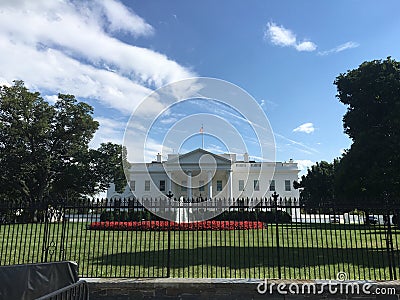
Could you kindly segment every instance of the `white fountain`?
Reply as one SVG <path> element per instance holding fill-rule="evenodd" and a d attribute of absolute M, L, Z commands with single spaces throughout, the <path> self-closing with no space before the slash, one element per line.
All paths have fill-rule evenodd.
<path fill-rule="evenodd" d="M 180 223 L 187 223 L 191 220 L 190 219 L 189 215 L 192 214 L 192 208 L 190 207 L 190 203 L 184 203 L 184 198 L 181 196 L 179 199 L 179 206 L 176 210 L 176 213 L 175 222 Z"/>

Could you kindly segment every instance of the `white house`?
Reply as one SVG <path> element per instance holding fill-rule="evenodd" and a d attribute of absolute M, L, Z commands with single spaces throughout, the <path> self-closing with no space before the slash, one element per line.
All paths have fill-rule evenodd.
<path fill-rule="evenodd" d="M 163 161 L 159 153 L 155 161 L 148 163 L 132 163 L 130 170 L 130 183 L 122 194 L 115 193 L 115 185 L 111 185 L 107 192 L 107 198 L 129 198 L 134 197 L 139 199 L 148 198 L 164 198 L 168 195 L 178 199 L 196 199 L 223 198 L 227 199 L 248 198 L 257 198 L 270 197 L 275 191 L 283 198 L 299 198 L 299 191 L 293 188 L 293 182 L 297 180 L 299 171 L 297 164 L 291 160 L 287 162 L 258 162 L 250 160 L 248 154 L 243 154 L 243 160 L 236 160 L 236 154 L 215 154 L 202 149 L 197 149 L 185 154 L 169 154 L 167 160 Z"/>

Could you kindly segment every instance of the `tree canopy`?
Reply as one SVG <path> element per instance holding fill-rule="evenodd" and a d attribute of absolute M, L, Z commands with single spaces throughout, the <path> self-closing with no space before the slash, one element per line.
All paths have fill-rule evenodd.
<path fill-rule="evenodd" d="M 301 200 L 307 206 L 316 208 L 332 198 L 336 204 L 345 204 L 360 208 L 371 207 L 378 207 L 385 202 L 400 203 L 400 64 L 389 57 L 385 60 L 376 60 L 362 63 L 358 68 L 339 75 L 334 82 L 337 87 L 337 99 L 348 107 L 343 119 L 344 132 L 351 138 L 353 144 L 345 152 L 340 159 L 336 159 L 333 163 L 321 162 L 311 167 L 306 175 L 301 177 L 301 181 L 296 188 L 302 188 Z"/>
<path fill-rule="evenodd" d="M 30 203 L 34 203 L 48 199 L 54 199 L 78 197 L 82 195 L 92 195 L 107 187 L 108 183 L 114 180 L 121 182 L 122 162 L 122 149 L 121 145 L 103 144 L 98 150 L 89 149 L 88 145 L 99 125 L 92 117 L 93 109 L 90 105 L 77 101 L 73 95 L 59 94 L 58 101 L 52 105 L 45 101 L 38 92 L 30 92 L 24 85 L 23 81 L 15 81 L 13 86 L 0 86 L 0 167 L 2 171 L 0 175 L 0 197 L 8 201 L 19 200 Z"/>
<path fill-rule="evenodd" d="M 318 162 L 307 170 L 307 174 L 302 176 L 300 183 L 295 182 L 294 185 L 295 188 L 301 188 L 302 190 L 300 194 L 300 202 L 308 208 L 317 208 L 323 206 L 327 206 L 331 205 L 335 202 L 334 181 L 335 169 L 339 160 L 336 160 L 332 163 L 324 161 Z"/>
<path fill-rule="evenodd" d="M 337 171 L 336 189 L 339 195 L 358 197 L 370 202 L 382 201 L 382 198 L 399 198 L 400 192 L 400 64 L 389 57 L 385 60 L 377 60 L 362 63 L 358 68 L 339 75 L 334 82 L 337 87 L 339 101 L 347 106 L 347 111 L 343 118 L 344 131 L 352 139 L 353 143 L 343 156 Z"/>

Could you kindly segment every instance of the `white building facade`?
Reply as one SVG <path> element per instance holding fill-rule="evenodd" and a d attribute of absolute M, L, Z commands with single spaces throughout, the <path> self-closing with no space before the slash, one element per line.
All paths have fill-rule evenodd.
<path fill-rule="evenodd" d="M 299 170 L 297 164 L 291 160 L 287 162 L 258 162 L 250 160 L 247 154 L 243 154 L 243 160 L 236 160 L 236 154 L 215 154 L 202 149 L 197 149 L 182 155 L 174 154 L 169 154 L 167 160 L 162 161 L 161 155 L 157 155 L 157 159 L 150 163 L 132 163 L 129 171 L 130 183 L 122 194 L 116 193 L 113 183 L 107 191 L 107 198 L 112 199 L 119 198 L 156 199 L 168 196 L 177 199 L 203 199 L 218 198 L 222 199 L 259 198 L 270 197 L 275 191 L 281 198 L 299 198 L 299 191 L 293 188 L 293 182 L 298 180 Z"/>

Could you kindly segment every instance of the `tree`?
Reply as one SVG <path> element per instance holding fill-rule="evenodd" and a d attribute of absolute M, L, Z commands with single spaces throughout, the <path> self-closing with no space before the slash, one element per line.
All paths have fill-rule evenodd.
<path fill-rule="evenodd" d="M 307 208 L 313 210 L 317 210 L 321 207 L 331 206 L 335 202 L 334 181 L 335 173 L 335 169 L 339 161 L 335 159 L 333 163 L 329 163 L 325 161 L 318 162 L 307 170 L 307 174 L 302 176 L 300 183 L 294 181 L 294 188 L 298 189 L 301 188 L 300 199 L 300 203 L 304 204 Z"/>
<path fill-rule="evenodd" d="M 91 149 L 91 155 L 94 162 L 96 162 L 96 172 L 97 180 L 99 183 L 99 189 L 104 190 L 109 187 L 109 183 L 114 182 L 116 187 L 116 191 L 121 192 L 123 191 L 127 184 L 124 170 L 125 171 L 129 168 L 129 164 L 127 160 L 127 152 L 126 148 L 121 145 L 114 144 L 109 142 L 110 143 L 102 143 L 98 150 Z"/>
<path fill-rule="evenodd" d="M 15 81 L 13 86 L 0 86 L 0 167 L 2 171 L 0 175 L 0 198 L 4 201 L 8 202 L 17 200 L 30 205 L 56 199 L 72 199 L 85 195 L 91 195 L 96 193 L 101 189 L 105 189 L 111 178 L 121 182 L 122 159 L 122 155 L 121 146 L 110 144 L 103 145 L 97 150 L 90 150 L 88 145 L 99 125 L 92 117 L 93 109 L 90 105 L 77 101 L 73 95 L 58 94 L 58 100 L 54 105 L 50 105 L 36 92 L 30 92 L 24 85 L 23 81 Z M 120 170 L 117 166 L 120 161 Z"/>
<path fill-rule="evenodd" d="M 347 111 L 343 118 L 344 131 L 352 139 L 353 143 L 343 156 L 337 169 L 336 184 L 336 190 L 341 197 L 358 198 L 366 204 L 380 204 L 385 201 L 399 200 L 400 190 L 400 64 L 389 57 L 385 61 L 377 60 L 362 63 L 358 68 L 339 75 L 334 82 L 337 87 L 339 101 L 347 106 Z"/>

